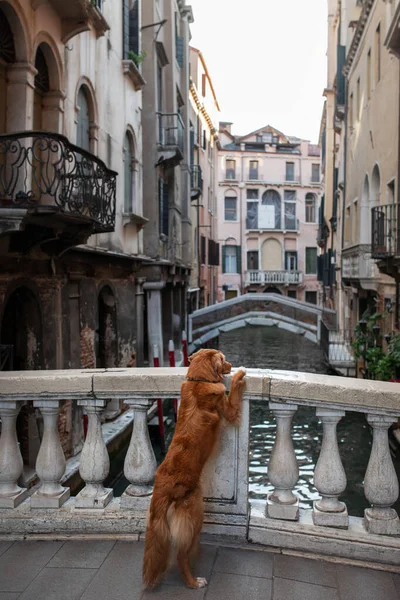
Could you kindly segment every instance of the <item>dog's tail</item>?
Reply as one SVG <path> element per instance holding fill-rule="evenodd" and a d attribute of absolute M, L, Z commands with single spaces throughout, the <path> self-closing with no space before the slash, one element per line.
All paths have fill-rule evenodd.
<path fill-rule="evenodd" d="M 143 583 L 145 588 L 150 588 L 155 586 L 160 580 L 167 569 L 169 563 L 170 541 L 170 532 L 167 519 L 167 515 L 169 504 L 165 498 L 158 498 L 153 495 L 150 507 L 148 521 L 146 531 L 143 567 Z"/>

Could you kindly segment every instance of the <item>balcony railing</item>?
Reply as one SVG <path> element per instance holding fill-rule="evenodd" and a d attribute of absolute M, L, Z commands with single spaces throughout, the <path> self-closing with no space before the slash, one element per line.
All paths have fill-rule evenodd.
<path fill-rule="evenodd" d="M 388 429 L 400 414 L 398 384 L 312 374 L 255 369 L 247 372 L 240 426 L 223 428 L 220 450 L 205 468 L 202 487 L 206 498 L 205 531 L 275 547 L 365 561 L 398 565 L 400 561 L 400 525 L 397 513 L 392 507 L 398 498 L 399 484 L 390 453 Z M 105 371 L 48 371 L 0 373 L 0 416 L 2 423 L 0 442 L 0 534 L 12 536 L 47 535 L 90 536 L 131 535 L 143 532 L 157 463 L 152 448 L 146 423 L 148 410 L 158 398 L 178 397 L 187 369 L 125 369 Z M 362 518 L 349 517 L 346 504 L 339 499 L 348 484 L 339 451 L 336 427 L 347 411 L 366 414 L 373 436 L 368 467 L 360 484 L 369 505 Z M 266 465 L 271 486 L 268 499 L 248 506 L 249 407 L 252 400 L 267 404 L 276 421 L 274 446 Z M 133 413 L 134 423 L 130 445 L 125 458 L 124 473 L 129 485 L 120 498 L 113 498 L 113 490 L 103 487 L 109 472 L 109 457 L 102 433 L 101 413 L 109 399 L 123 399 Z M 319 439 L 311 440 L 319 454 L 313 479 L 318 496 L 312 509 L 299 509 L 299 496 L 293 492 L 300 474 L 291 431 L 292 420 L 299 406 L 313 407 L 320 422 L 322 445 L 319 452 Z M 57 427 L 59 411 L 66 399 L 84 408 L 88 415 L 88 431 L 81 455 L 75 458 L 85 487 L 72 498 L 64 479 L 66 464 Z M 20 408 L 28 400 L 42 413 L 44 428 L 36 464 L 38 486 L 29 491 L 18 484 L 23 467 L 16 425 Z M 297 444 L 302 435 L 297 424 L 296 434 Z M 229 388 L 230 376 L 224 381 Z"/>
<path fill-rule="evenodd" d="M 160 147 L 164 149 L 173 148 L 177 148 L 183 155 L 184 149 L 184 124 L 181 117 L 178 113 L 174 113 L 164 114 L 158 113 L 158 143 Z"/>
<path fill-rule="evenodd" d="M 364 245 L 360 245 L 342 250 L 342 278 L 350 280 L 351 279 L 368 279 L 377 278 L 378 274 L 376 264 L 371 255 L 371 245 L 368 244 Z"/>
<path fill-rule="evenodd" d="M 202 170 L 200 165 L 192 165 L 191 170 L 191 195 L 192 199 L 198 198 L 203 192 L 203 181 Z"/>
<path fill-rule="evenodd" d="M 71 144 L 66 137 L 59 134 L 29 131 L 20 133 L 0 135 L 0 208 L 19 209 L 24 208 L 35 214 L 50 214 L 54 213 L 75 219 L 77 223 L 82 222 L 92 223 L 94 232 L 104 232 L 113 231 L 115 224 L 116 192 L 116 172 L 110 170 L 100 159 L 83 149 Z"/>
<path fill-rule="evenodd" d="M 399 232 L 400 220 L 399 216 L 400 204 L 389 204 L 372 208 L 372 237 L 371 254 L 372 258 L 377 259 L 400 256 L 400 239 Z"/>
<path fill-rule="evenodd" d="M 302 272 L 298 271 L 276 270 L 266 271 L 254 270 L 252 271 L 247 271 L 246 276 L 246 285 L 257 284 L 279 284 L 281 285 L 298 284 L 302 283 Z"/>

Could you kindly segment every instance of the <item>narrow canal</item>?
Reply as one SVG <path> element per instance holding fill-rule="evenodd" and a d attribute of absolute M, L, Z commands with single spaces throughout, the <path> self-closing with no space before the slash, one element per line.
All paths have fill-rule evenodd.
<path fill-rule="evenodd" d="M 306 372 L 310 373 L 329 374 L 329 370 L 325 363 L 319 346 L 297 335 L 276 328 L 254 327 L 224 333 L 219 339 L 219 348 L 235 366 L 243 365 L 250 368 L 263 368 Z M 363 414 L 350 412 L 338 424 L 338 438 L 340 453 L 347 477 L 347 488 L 341 499 L 346 502 L 349 514 L 353 516 L 363 516 L 364 509 L 369 505 L 363 494 L 363 482 L 369 458 L 372 441 L 371 430 Z M 293 441 L 300 474 L 296 489 L 302 508 L 311 508 L 314 500 L 320 496 L 313 485 L 313 474 L 322 443 L 322 426 L 315 415 L 315 408 L 299 407 L 293 421 Z M 249 498 L 266 499 L 267 494 L 272 490 L 268 480 L 268 463 L 275 438 L 276 427 L 275 421 L 265 402 L 252 401 L 250 415 Z"/>
<path fill-rule="evenodd" d="M 262 368 L 298 371 L 312 373 L 329 374 L 329 369 L 324 363 L 320 348 L 315 344 L 301 337 L 276 328 L 253 327 L 222 334 L 219 339 L 218 347 L 235 367 Z M 338 439 L 341 456 L 347 477 L 347 488 L 341 499 L 345 501 L 350 515 L 361 516 L 368 505 L 363 492 L 363 482 L 369 458 L 372 441 L 371 431 L 363 414 L 350 412 L 341 421 L 338 426 Z M 302 508 L 311 508 L 314 499 L 320 497 L 313 485 L 313 474 L 322 443 L 322 427 L 315 415 L 315 408 L 300 407 L 293 420 L 293 442 L 299 465 L 300 476 L 296 488 Z M 272 490 L 268 478 L 268 464 L 275 437 L 276 428 L 274 419 L 265 402 L 253 400 L 251 404 L 250 421 L 249 494 L 251 499 L 266 499 L 267 494 Z M 112 462 L 114 476 L 110 476 L 107 485 L 113 487 L 115 496 L 120 496 L 128 484 L 122 473 L 126 446 Z M 167 447 L 172 437 L 173 433 L 172 402 L 166 401 L 164 410 L 168 417 L 167 428 Z M 159 463 L 163 460 L 157 436 L 157 428 L 154 424 L 150 429 L 154 449 Z M 400 460 L 396 463 L 399 472 Z M 400 508 L 400 502 L 395 508 Z"/>

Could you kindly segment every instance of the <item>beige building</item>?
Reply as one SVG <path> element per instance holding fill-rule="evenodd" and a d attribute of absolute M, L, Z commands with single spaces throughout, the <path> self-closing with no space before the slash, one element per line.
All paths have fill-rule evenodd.
<path fill-rule="evenodd" d="M 294 137 L 287 136 L 269 125 L 244 136 L 233 136 L 230 123 L 220 123 L 220 134 L 218 208 L 218 232 L 221 249 L 221 261 L 219 283 L 219 300 L 232 298 L 247 292 L 274 292 L 314 304 L 318 304 L 317 259 L 317 226 L 320 195 L 320 147 Z"/>
<path fill-rule="evenodd" d="M 169 339 L 179 344 L 182 330 L 186 327 L 186 302 L 192 258 L 192 230 L 190 200 L 191 189 L 190 150 L 189 50 L 190 24 L 193 19 L 191 8 L 182 0 L 147 0 L 142 3 L 142 30 L 143 74 L 146 84 L 143 94 L 142 128 L 143 138 L 143 214 L 149 222 L 144 231 L 144 253 L 154 260 L 147 272 L 144 287 L 146 294 L 147 334 L 149 353 L 148 359 L 152 365 L 153 346 L 157 345 L 160 353 L 166 355 Z"/>
<path fill-rule="evenodd" d="M 189 301 L 191 311 L 215 303 L 217 299 L 218 281 L 218 270 L 220 251 L 218 242 L 217 217 L 218 163 L 218 151 L 219 141 L 218 137 L 219 107 L 212 81 L 204 58 L 201 52 L 194 48 L 190 48 L 191 63 L 190 96 L 191 105 L 190 120 L 191 189 L 191 211 L 192 231 L 193 265 L 192 269 Z"/>
<path fill-rule="evenodd" d="M 333 0 L 329 4 L 328 85 L 322 132 L 325 159 L 324 164 L 325 220 L 321 219 L 319 241 L 322 251 L 321 262 L 327 266 L 331 263 L 330 277 L 322 281 L 327 305 L 337 309 L 339 327 L 350 339 L 355 327 L 365 312 L 389 311 L 384 327 L 385 332 L 391 332 L 398 319 L 395 314 L 396 298 L 395 269 L 388 267 L 387 256 L 388 246 L 393 247 L 393 237 L 396 231 L 395 223 L 398 188 L 399 69 L 398 60 L 387 46 L 394 46 L 398 43 L 394 18 L 398 13 L 395 2 L 366 1 L 361 3 L 354 0 L 338 2 Z M 332 230 L 332 219 L 336 225 L 336 232 Z"/>

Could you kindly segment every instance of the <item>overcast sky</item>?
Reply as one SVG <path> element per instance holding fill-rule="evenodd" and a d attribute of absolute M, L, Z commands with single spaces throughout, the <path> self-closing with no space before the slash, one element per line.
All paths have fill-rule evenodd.
<path fill-rule="evenodd" d="M 286 134 L 317 142 L 323 102 L 322 94 L 326 83 L 327 19 L 327 0 L 244 0 L 186 0 L 193 8 L 195 23 L 191 25 L 192 37 L 191 44 L 202 51 L 208 66 L 216 91 L 221 109 L 221 120 L 233 121 L 233 133 L 241 135 L 268 124 L 272 125 Z"/>

